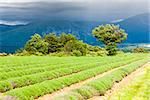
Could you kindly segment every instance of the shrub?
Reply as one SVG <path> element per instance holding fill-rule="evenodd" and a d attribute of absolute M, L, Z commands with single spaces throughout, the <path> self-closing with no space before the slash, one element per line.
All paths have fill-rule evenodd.
<path fill-rule="evenodd" d="M 18 52 L 14 55 L 19 56 L 30 56 L 31 55 L 28 51 L 24 50 L 20 51 L 22 52 Z"/>
<path fill-rule="evenodd" d="M 40 52 L 36 52 L 35 55 L 39 56 L 43 56 L 44 55 Z"/>
<path fill-rule="evenodd" d="M 89 51 L 97 52 L 103 50 L 103 49 L 98 46 L 94 46 L 88 45 L 87 47 Z"/>
<path fill-rule="evenodd" d="M 39 52 L 45 54 L 48 52 L 48 43 L 44 41 L 40 35 L 38 34 L 36 34 L 32 36 L 30 40 L 29 39 L 25 45 L 24 49 L 30 53 L 31 54 L 36 54 L 34 53 Z"/>
<path fill-rule="evenodd" d="M 93 56 L 93 57 L 97 56 L 97 53 L 95 52 L 88 52 L 87 56 Z"/>
<path fill-rule="evenodd" d="M 57 56 L 60 57 L 67 56 L 71 55 L 67 53 L 62 51 L 63 52 L 56 52 L 48 54 L 51 56 Z"/>
<path fill-rule="evenodd" d="M 121 55 L 125 53 L 124 52 L 120 50 L 116 52 L 118 53 L 117 54 Z"/>
<path fill-rule="evenodd" d="M 82 53 L 78 50 L 72 50 L 74 51 L 70 54 L 73 56 L 82 56 Z"/>
<path fill-rule="evenodd" d="M 105 56 L 109 53 L 105 50 L 101 51 L 99 51 L 97 52 L 97 56 Z"/>
<path fill-rule="evenodd" d="M 87 56 L 107 56 L 107 51 L 106 50 L 102 50 L 97 52 L 89 51 L 87 54 Z"/>
<path fill-rule="evenodd" d="M 85 56 L 87 52 L 87 45 L 81 41 L 70 41 L 68 42 L 67 42 L 64 48 L 65 52 L 71 53 L 72 52 L 75 50 L 80 51 L 82 56 Z"/>
<path fill-rule="evenodd" d="M 144 48 L 138 48 L 140 47 L 133 49 L 133 53 L 148 53 L 148 50 Z"/>

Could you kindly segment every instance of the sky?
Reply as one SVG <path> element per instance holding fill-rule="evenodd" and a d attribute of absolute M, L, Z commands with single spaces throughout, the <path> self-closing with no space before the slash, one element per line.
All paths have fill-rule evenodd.
<path fill-rule="evenodd" d="M 114 22 L 121 21 L 132 16 L 133 16 L 144 13 L 150 13 L 150 0 L 0 0 L 0 19 L 1 21 L 4 20 L 3 22 L 10 21 L 27 21 L 48 19 L 51 20 L 77 20 L 96 21 L 107 21 Z"/>
<path fill-rule="evenodd" d="M 31 2 L 44 1 L 51 2 L 58 1 L 65 2 L 63 1 L 74 2 L 80 2 L 85 1 L 83 2 L 88 1 L 92 2 L 95 1 L 101 1 L 99 0 L 0 0 L 0 2 L 10 2 L 8 3 L 13 2 Z M 129 0 L 104 0 L 107 1 L 114 1 L 127 2 L 138 2 L 136 1 L 140 2 L 149 1 L 147 0 L 131 0 L 133 1 Z"/>

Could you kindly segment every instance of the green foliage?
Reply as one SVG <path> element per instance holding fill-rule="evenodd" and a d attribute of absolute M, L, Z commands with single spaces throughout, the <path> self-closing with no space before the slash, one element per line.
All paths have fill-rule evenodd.
<path fill-rule="evenodd" d="M 134 100 L 132 99 L 139 100 L 149 100 L 149 89 L 150 73 L 150 68 L 149 66 L 145 66 L 147 67 L 144 67 L 144 71 L 143 69 L 140 74 L 139 73 L 138 77 L 134 77 L 130 83 L 130 84 L 125 86 L 125 87 L 122 88 L 118 91 L 114 93 L 109 98 L 108 96 L 108 100 L 112 100 L 115 99 L 120 100 L 118 99 L 123 100 Z"/>
<path fill-rule="evenodd" d="M 82 53 L 78 50 L 73 50 L 72 55 L 75 56 L 82 56 Z"/>
<path fill-rule="evenodd" d="M 64 48 L 65 51 L 67 52 L 71 52 L 75 51 L 73 52 L 79 51 L 78 54 L 80 52 L 82 56 L 85 56 L 87 52 L 87 45 L 84 43 L 80 41 L 70 41 L 68 42 L 67 42 Z"/>
<path fill-rule="evenodd" d="M 118 53 L 116 54 L 120 55 L 124 55 L 125 53 L 122 51 L 120 50 L 116 52 Z"/>
<path fill-rule="evenodd" d="M 67 56 L 86 56 L 88 53 L 88 55 L 92 54 L 88 52 L 92 52 L 97 54 L 95 55 L 102 56 L 104 55 L 104 53 L 100 54 L 102 50 L 103 51 L 105 50 L 97 46 L 92 46 L 82 42 L 77 39 L 76 38 L 76 37 L 71 34 L 69 34 L 63 33 L 58 36 L 54 33 L 48 33 L 50 34 L 45 34 L 44 37 L 42 37 L 38 34 L 36 34 L 33 36 L 32 36 L 30 40 L 28 40 L 24 47 L 25 48 L 20 49 L 16 51 L 16 55 L 20 56 L 27 55 L 25 56 L 32 55 L 36 55 L 40 56 L 48 54 L 51 56 L 60 56 L 58 57 Z"/>
<path fill-rule="evenodd" d="M 113 25 L 108 24 L 106 25 L 102 25 L 97 27 L 93 29 L 92 33 L 94 36 L 95 37 L 100 41 L 106 45 L 105 47 L 108 52 L 108 55 L 116 55 L 117 51 L 117 44 L 120 43 L 127 38 L 127 35 L 123 29 L 120 29 L 120 27 L 112 24 Z"/>
<path fill-rule="evenodd" d="M 119 58 L 117 57 L 108 59 L 104 58 L 100 59 L 97 58 L 97 61 L 95 56 L 93 60 L 91 64 L 90 65 L 89 60 L 91 59 L 83 58 L 88 60 L 88 64 L 86 60 L 84 60 L 84 64 L 87 63 L 87 65 L 83 66 L 85 65 L 80 66 L 76 65 L 76 63 L 72 63 L 67 65 L 68 64 L 61 65 L 59 64 L 61 63 L 60 61 L 56 61 L 56 59 L 55 58 L 55 62 L 60 65 L 58 65 L 49 65 L 52 63 L 50 59 L 49 64 L 46 65 L 41 65 L 41 64 L 33 66 L 34 65 L 31 65 L 27 66 L 28 63 L 30 64 L 31 63 L 30 60 L 34 60 L 35 62 L 34 64 L 38 63 L 38 60 L 33 57 L 32 59 L 28 60 L 28 62 L 27 64 L 23 63 L 22 63 L 19 65 L 16 65 L 16 67 L 12 67 L 12 65 L 9 66 L 10 72 L 7 71 L 9 70 L 1 70 L 1 74 L 0 76 L 4 78 L 0 79 L 1 80 L 0 84 L 4 79 L 9 79 L 7 80 L 10 84 L 10 87 L 12 84 L 13 88 L 16 88 L 22 85 L 22 84 L 26 84 L 27 85 L 32 84 L 36 82 L 40 82 L 45 80 L 50 79 L 55 76 L 56 77 L 60 77 L 62 75 L 68 74 L 72 72 L 76 72 L 80 70 L 81 71 L 87 69 L 89 69 L 94 68 L 99 66 L 97 65 L 101 65 L 101 66 L 106 63 L 110 64 L 112 61 L 115 62 L 120 61 L 121 58 L 119 56 Z M 50 71 L 55 69 L 61 69 L 58 72 L 58 70 L 53 71 L 53 75 Z M 48 74 L 43 74 L 40 72 L 45 72 L 46 70 Z M 75 61 L 76 60 L 71 59 L 73 58 L 68 58 L 66 59 L 71 60 Z M 31 74 L 32 77 L 26 76 L 30 74 Z M 77 62 L 81 62 L 81 60 L 79 57 L 80 60 L 76 61 Z M 9 87 L 5 87 L 4 89 L 9 89 Z M 46 59 L 45 58 L 45 57 L 41 57 L 41 59 Z M 16 61 L 12 61 L 15 63 L 13 64 L 17 64 Z M 67 68 L 63 70 L 60 68 L 65 68 L 63 67 Z M 65 59 L 65 58 L 61 58 L 61 60 Z M 100 63 L 100 62 L 104 62 L 105 63 Z M 20 68 L 24 68 L 25 69 L 20 69 Z M 22 60 L 24 61 L 27 59 Z M 59 60 L 58 57 L 57 60 Z M 43 63 L 44 60 L 42 60 Z M 82 63 L 78 64 L 80 65 Z M 22 58 L 19 60 L 20 61 Z M 125 60 L 124 58 L 123 61 Z M 24 66 L 19 66 L 22 65 Z M 8 67 L 7 65 L 6 68 Z M 12 71 L 15 70 L 17 71 Z M 40 73 L 42 74 L 37 74 Z M 15 77 L 17 78 L 12 78 Z M 136 57 L 138 57 L 137 55 Z M 32 75 L 33 73 L 33 77 Z M 35 77 L 34 75 L 35 73 Z M 4 86 L 3 84 L 2 86 Z M 106 60 L 103 60 L 104 59 Z M 19 68 L 16 68 L 17 67 Z M 6 71 L 8 72 L 5 72 Z M 22 77 L 19 77 L 20 76 Z M 7 77 L 5 78 L 4 77 Z"/>
<path fill-rule="evenodd" d="M 88 52 L 87 56 L 93 56 L 91 57 L 100 56 L 106 56 L 107 55 L 107 51 L 103 50 L 105 51 L 92 52 Z"/>
<path fill-rule="evenodd" d="M 35 34 L 35 36 L 34 34 L 28 42 L 27 40 L 27 43 L 25 45 L 25 50 L 32 54 L 35 54 L 37 52 L 41 52 L 39 53 L 46 54 L 48 51 L 48 43 L 44 41 L 40 35 L 39 34 Z"/>
<path fill-rule="evenodd" d="M 21 48 L 15 51 L 16 55 L 18 53 L 22 53 L 24 50 L 24 48 Z"/>
<path fill-rule="evenodd" d="M 147 49 L 138 47 L 138 48 L 133 49 L 133 53 L 148 53 L 148 50 Z"/>
<path fill-rule="evenodd" d="M 55 33 L 49 33 L 51 34 L 46 34 L 44 37 L 45 42 L 49 43 L 48 44 L 48 53 L 51 53 L 60 51 L 61 47 L 61 44 L 59 43 L 59 39 L 56 35 Z"/>
<path fill-rule="evenodd" d="M 65 45 L 67 42 L 72 41 L 77 41 L 76 37 L 71 34 L 62 33 L 60 36 L 59 42 L 63 44 L 61 45 Z"/>
<path fill-rule="evenodd" d="M 83 87 L 72 91 L 72 93 L 69 97 L 73 95 L 74 94 L 78 93 L 79 94 L 77 95 L 73 97 L 79 98 L 79 96 L 78 95 L 82 95 L 80 97 L 81 98 L 82 96 L 82 100 L 85 99 L 91 98 L 92 96 L 98 94 L 98 91 L 92 87 L 88 86 L 81 86 Z M 69 92 L 69 94 L 70 94 L 70 93 Z"/>
<path fill-rule="evenodd" d="M 60 77 L 71 74 L 79 72 L 83 70 L 89 69 L 97 67 L 96 65 L 104 65 L 107 63 L 105 62 L 101 62 L 103 63 L 97 62 L 93 63 L 92 61 L 92 63 L 82 64 L 81 66 L 81 64 L 75 67 L 76 66 L 70 66 L 73 64 L 67 65 L 67 64 L 63 66 L 62 65 L 59 69 L 60 65 L 58 66 L 53 66 L 55 67 L 49 66 L 51 67 L 45 67 L 45 70 L 41 71 L 41 73 L 37 73 L 38 74 L 34 73 L 33 76 L 31 72 L 30 74 L 32 75 L 28 75 L 28 71 L 32 72 L 36 72 L 34 71 L 38 68 L 34 68 L 30 70 L 24 70 L 25 74 L 24 73 L 20 74 L 16 73 L 18 74 L 12 75 L 10 72 L 9 75 L 11 76 L 9 76 L 5 74 L 7 77 L 2 77 L 4 74 L 4 73 L 0 75 L 2 81 L 0 83 L 0 92 L 4 92 L 10 90 L 14 88 L 19 88 L 17 87 L 25 86 L 33 84 L 44 81 L 44 80 L 48 80 Z M 116 61 L 119 59 L 113 59 L 112 58 L 111 63 Z M 21 76 L 23 77 L 18 77 L 15 75 Z M 23 76 L 21 75 L 25 75 L 26 76 Z M 38 70 L 36 71 L 38 72 Z M 14 84 L 16 85 L 13 85 Z"/>
<path fill-rule="evenodd" d="M 103 50 L 105 49 L 98 47 L 100 46 L 94 46 L 88 45 L 87 47 L 89 51 L 96 52 Z"/>
<path fill-rule="evenodd" d="M 30 56 L 31 54 L 27 51 L 23 49 L 22 50 L 18 50 L 15 55 L 18 56 Z"/>
<path fill-rule="evenodd" d="M 97 60 L 99 63 L 99 65 L 95 63 L 90 64 L 83 66 L 73 66 L 69 68 L 63 68 L 61 70 L 61 65 L 60 67 L 59 65 L 60 69 L 57 69 L 53 72 L 53 74 L 50 72 L 46 74 L 45 75 L 45 76 L 40 75 L 38 76 L 36 81 L 36 77 L 32 79 L 31 77 L 30 77 L 28 82 L 32 82 L 30 83 L 34 82 L 38 84 L 35 84 L 19 88 L 14 89 L 9 91 L 3 94 L 8 95 L 15 96 L 21 99 L 26 100 L 33 99 L 46 94 L 49 93 L 53 93 L 53 92 L 68 86 L 70 86 L 70 85 L 84 80 L 95 76 L 116 67 L 124 65 L 140 59 L 142 59 L 144 58 L 143 54 L 142 56 L 135 56 L 129 55 L 131 56 L 124 56 L 123 58 L 119 57 L 115 57 L 115 56 L 110 58 L 104 59 L 106 60 L 100 59 L 103 60 L 101 64 L 100 63 L 98 58 Z M 81 95 L 88 95 L 89 98 L 93 93 L 98 93 L 93 91 L 87 92 L 85 92 Z M 27 85 L 30 84 L 20 80 L 21 81 L 18 81 L 19 84 L 23 84 Z M 46 77 L 49 78 L 50 78 L 50 80 L 47 80 L 43 81 Z M 132 66 L 136 66 L 140 64 L 137 63 L 136 63 Z M 144 59 L 142 63 L 140 62 L 141 65 L 142 64 L 146 61 Z M 108 63 L 108 59 L 113 62 Z M 66 75 L 68 76 L 61 77 L 61 75 Z M 126 73 L 130 71 L 125 69 Z M 69 73 L 73 73 L 74 71 L 74 74 L 68 75 Z M 74 98 L 77 94 L 72 97 L 70 98 Z M 86 62 L 83 63 L 87 63 L 87 59 L 86 58 Z M 28 80 L 28 78 L 25 78 L 25 80 Z M 44 82 L 39 82 L 41 80 Z M 51 78 L 54 78 L 54 79 L 51 80 Z M 92 59 L 96 58 L 94 57 L 95 58 L 90 58 Z M 16 81 L 18 80 L 13 79 Z M 109 85 L 105 86 L 108 87 Z M 31 72 L 33 71 L 28 71 Z M 60 77 L 58 78 L 55 77 Z M 100 64 L 100 68 L 99 66 Z M 46 68 L 45 70 L 47 70 Z M 117 73 L 116 75 L 118 75 Z M 14 83 L 16 83 L 15 81 Z M 88 90 L 90 90 L 89 88 Z M 96 88 L 95 90 L 97 90 Z M 131 68 L 130 69 L 131 71 Z M 20 78 L 21 80 L 21 77 Z M 37 83 L 38 82 L 40 83 Z"/>
<path fill-rule="evenodd" d="M 124 77 L 132 72 L 141 66 L 146 62 L 146 58 L 145 60 L 137 61 L 125 66 L 120 68 L 116 70 L 115 70 L 109 74 L 104 75 L 104 76 L 92 81 L 91 81 L 83 86 L 80 87 L 80 88 L 72 90 L 68 92 L 64 95 L 62 95 L 58 97 L 56 97 L 57 100 L 61 100 L 62 99 L 66 100 L 70 100 L 68 98 L 73 96 L 74 98 L 78 99 L 80 98 L 85 99 L 85 100 L 97 95 L 104 95 L 105 92 L 112 87 L 115 82 L 121 81 Z M 78 92 L 78 95 L 73 95 L 76 94 L 77 94 Z M 62 98 L 60 99 L 58 98 Z"/>
<path fill-rule="evenodd" d="M 107 55 L 107 51 L 103 48 L 98 47 L 100 46 L 95 46 L 87 45 L 88 50 L 87 51 L 87 56 L 103 56 Z"/>
<path fill-rule="evenodd" d="M 64 57 L 69 56 L 71 55 L 63 51 L 59 52 L 56 52 L 48 54 L 51 56 Z"/>

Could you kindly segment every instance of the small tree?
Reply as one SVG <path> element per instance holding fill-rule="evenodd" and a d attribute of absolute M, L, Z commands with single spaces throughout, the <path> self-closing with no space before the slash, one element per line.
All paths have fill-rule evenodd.
<path fill-rule="evenodd" d="M 50 34 L 46 34 L 44 37 L 44 39 L 48 44 L 48 53 L 51 53 L 60 51 L 60 46 L 59 39 L 56 35 L 55 33 L 48 33 Z"/>
<path fill-rule="evenodd" d="M 39 34 L 36 34 L 32 36 L 30 40 L 29 39 L 25 45 L 25 50 L 32 54 L 35 54 L 37 52 L 41 52 L 39 53 L 46 54 L 48 51 L 48 43 L 43 40 Z"/>
<path fill-rule="evenodd" d="M 95 37 L 100 41 L 105 44 L 105 47 L 108 52 L 108 55 L 116 55 L 117 51 L 117 44 L 123 42 L 121 41 L 126 40 L 127 36 L 126 32 L 122 29 L 120 29 L 120 27 L 113 24 L 112 25 L 108 24 L 106 25 L 102 25 L 97 27 L 92 30 L 92 33 L 94 36 Z"/>
<path fill-rule="evenodd" d="M 68 42 L 67 42 L 64 48 L 66 52 L 72 52 L 76 50 L 81 52 L 82 55 L 86 55 L 87 51 L 87 44 L 86 44 L 81 41 L 70 41 Z"/>
<path fill-rule="evenodd" d="M 60 44 L 61 42 L 63 46 L 64 45 L 68 42 L 71 41 L 76 41 L 77 40 L 75 36 L 71 34 L 62 33 L 60 36 Z"/>

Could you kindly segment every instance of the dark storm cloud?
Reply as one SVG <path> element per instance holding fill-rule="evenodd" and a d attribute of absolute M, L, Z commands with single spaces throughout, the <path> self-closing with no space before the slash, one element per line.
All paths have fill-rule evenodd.
<path fill-rule="evenodd" d="M 43 19 L 58 20 L 97 20 L 110 21 L 119 19 L 123 19 L 143 13 L 145 13 L 149 12 L 149 4 L 148 0 L 102 0 L 56 0 L 54 3 L 54 0 L 20 0 L 3 0 L 6 2 L 1 2 L 0 7 L 0 19 L 5 20 L 23 20 L 21 19 L 28 20 L 45 20 Z"/>
<path fill-rule="evenodd" d="M 69 12 L 70 14 L 71 15 L 65 17 L 68 17 L 74 15 L 74 12 L 79 11 L 79 12 L 81 11 L 85 11 L 86 9 L 86 8 L 85 4 L 77 3 L 65 2 L 67 3 L 62 2 L 52 3 L 36 2 L 32 3 L 21 3 L 17 4 L 13 3 L 13 6 L 4 6 L 0 7 L 1 11 L 0 12 L 1 18 L 3 19 L 11 17 L 12 20 L 14 16 L 14 20 L 19 18 L 24 19 L 37 19 L 54 18 L 64 18 L 65 12 Z"/>

